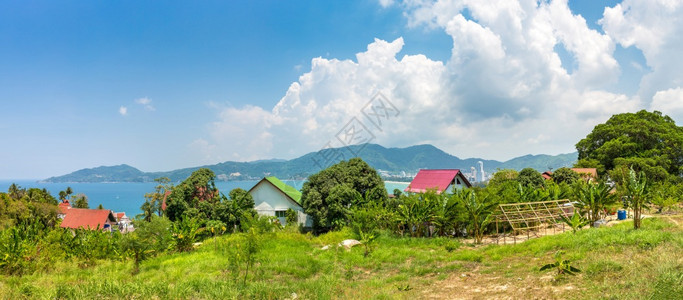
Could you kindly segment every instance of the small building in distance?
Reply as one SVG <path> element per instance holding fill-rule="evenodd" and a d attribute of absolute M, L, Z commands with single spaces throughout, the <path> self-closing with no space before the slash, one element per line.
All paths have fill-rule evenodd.
<path fill-rule="evenodd" d="M 596 168 L 569 168 L 573 171 L 579 174 L 579 177 L 583 180 L 587 182 L 591 182 L 596 180 L 598 179 L 597 170 Z M 546 171 L 542 173 L 542 177 L 546 180 L 551 180 L 552 178 L 553 172 L 551 171 Z"/>
<path fill-rule="evenodd" d="M 131 221 L 127 215 L 123 212 L 115 212 L 114 215 L 117 221 L 117 224 L 121 232 L 124 233 L 130 232 L 134 230 L 134 228 Z"/>
<path fill-rule="evenodd" d="M 248 192 L 252 195 L 255 205 L 255 210 L 261 215 L 277 217 L 279 221 L 282 225 L 286 225 L 286 210 L 291 209 L 297 213 L 297 222 L 305 227 L 312 227 L 312 218 L 305 214 L 301 202 L 301 193 L 293 187 L 286 184 L 274 176 L 270 176 L 264 178 L 251 188 Z"/>
<path fill-rule="evenodd" d="M 117 225 L 117 221 L 111 210 L 99 209 L 89 209 L 69 208 L 65 211 L 65 215 L 60 225 L 61 228 L 82 229 L 97 230 L 112 231 L 114 225 Z"/>
<path fill-rule="evenodd" d="M 437 193 L 450 192 L 453 188 L 460 189 L 473 186 L 470 183 L 459 169 L 435 169 L 429 170 L 425 169 L 421 169 L 414 178 L 412 182 L 403 190 L 406 192 L 419 193 L 423 193 L 429 190 L 436 190 Z"/>
<path fill-rule="evenodd" d="M 572 170 L 579 174 L 580 178 L 584 180 L 589 182 L 594 181 L 598 179 L 597 170 L 596 168 L 571 168 L 571 171 Z"/>

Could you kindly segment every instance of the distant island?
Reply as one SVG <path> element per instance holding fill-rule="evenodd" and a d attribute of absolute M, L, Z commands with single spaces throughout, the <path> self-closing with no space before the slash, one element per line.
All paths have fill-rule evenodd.
<path fill-rule="evenodd" d="M 356 156 L 360 157 L 379 172 L 385 180 L 408 180 L 420 169 L 457 168 L 468 173 L 473 166 L 479 171 L 478 162 L 483 162 L 485 172 L 489 174 L 498 169 L 511 169 L 520 170 L 529 166 L 541 172 L 573 165 L 577 160 L 578 152 L 556 155 L 525 155 L 503 162 L 478 158 L 461 159 L 445 152 L 432 145 L 419 145 L 402 148 L 388 148 L 375 144 L 362 144 L 341 148 L 331 148 L 309 153 L 291 160 L 275 159 L 261 160 L 249 162 L 237 162 L 229 161 L 217 164 L 180 169 L 166 172 L 144 172 L 126 164 L 115 166 L 104 166 L 79 170 L 65 175 L 47 178 L 42 182 L 73 182 L 92 183 L 115 182 L 152 182 L 155 178 L 168 177 L 174 182 L 182 181 L 194 171 L 202 167 L 211 169 L 216 175 L 216 180 L 222 181 L 259 179 L 265 176 L 276 176 L 283 179 L 302 179 L 330 165 Z"/>

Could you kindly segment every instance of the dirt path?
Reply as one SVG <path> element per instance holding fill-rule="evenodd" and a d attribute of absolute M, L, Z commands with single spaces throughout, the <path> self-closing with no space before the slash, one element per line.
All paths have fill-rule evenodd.
<path fill-rule="evenodd" d="M 519 277 L 510 272 L 492 270 L 485 267 L 478 266 L 470 271 L 457 273 L 440 282 L 436 282 L 429 287 L 422 291 L 421 298 L 430 299 L 526 299 L 563 299 L 565 294 L 576 289 L 576 287 L 570 284 L 553 285 L 554 276 L 550 274 L 537 277 L 531 277 L 527 275 L 521 275 L 525 277 Z M 508 269 L 519 268 L 519 266 L 508 265 Z"/>

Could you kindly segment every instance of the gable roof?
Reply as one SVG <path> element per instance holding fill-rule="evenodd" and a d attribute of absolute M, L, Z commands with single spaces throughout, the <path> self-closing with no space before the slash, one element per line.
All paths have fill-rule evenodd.
<path fill-rule="evenodd" d="M 115 223 L 116 219 L 110 210 L 92 209 L 86 209 L 70 208 L 59 226 L 63 228 L 71 228 L 76 229 L 80 228 L 89 229 L 103 229 L 105 224 L 107 221 Z"/>
<path fill-rule="evenodd" d="M 459 174 L 460 178 L 467 187 L 471 187 L 471 185 L 461 173 L 459 169 L 445 169 L 427 170 L 421 169 L 410 184 L 404 191 L 418 193 L 425 192 L 430 189 L 436 189 L 438 194 L 444 192 Z"/>
<path fill-rule="evenodd" d="M 291 186 L 286 184 L 274 176 L 270 176 L 264 178 L 251 188 L 249 191 L 250 192 L 257 186 L 263 182 L 266 181 L 278 189 L 294 202 L 299 205 L 301 205 L 301 201 L 302 193 Z"/>
<path fill-rule="evenodd" d="M 270 176 L 265 178 L 265 180 L 266 180 L 275 186 L 288 196 L 297 203 L 301 205 L 301 201 L 302 193 L 291 186 L 286 184 L 274 176 Z"/>

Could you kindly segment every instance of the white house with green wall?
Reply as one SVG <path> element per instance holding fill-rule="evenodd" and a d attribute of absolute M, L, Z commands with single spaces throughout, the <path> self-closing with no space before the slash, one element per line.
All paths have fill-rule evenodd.
<path fill-rule="evenodd" d="M 286 219 L 285 214 L 288 208 L 294 210 L 297 214 L 298 223 L 306 227 L 312 227 L 312 219 L 304 213 L 304 209 L 301 205 L 301 193 L 293 187 L 286 184 L 274 176 L 264 178 L 251 188 L 248 192 L 252 195 L 255 205 L 255 210 L 261 215 L 277 217 L 281 224 L 286 225 Z"/>

